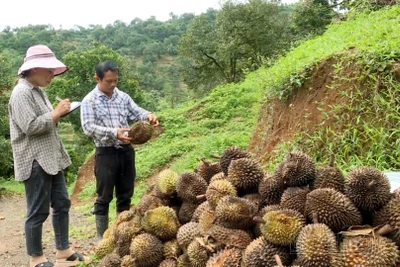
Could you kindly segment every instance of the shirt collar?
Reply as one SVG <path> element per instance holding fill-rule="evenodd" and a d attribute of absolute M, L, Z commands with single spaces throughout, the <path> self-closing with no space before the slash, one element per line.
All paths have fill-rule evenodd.
<path fill-rule="evenodd" d="M 98 87 L 99 86 L 96 86 L 95 91 L 97 97 L 106 97 L 107 99 L 111 99 L 101 91 L 100 90 Z M 120 91 L 116 88 L 115 88 L 112 95 L 111 100 L 114 100 L 118 95 L 118 91 Z"/>
<path fill-rule="evenodd" d="M 28 81 L 27 80 L 23 78 L 19 78 L 18 80 L 18 84 L 22 84 L 27 86 L 31 88 L 29 89 L 31 89 L 38 88 L 36 87 Z"/>

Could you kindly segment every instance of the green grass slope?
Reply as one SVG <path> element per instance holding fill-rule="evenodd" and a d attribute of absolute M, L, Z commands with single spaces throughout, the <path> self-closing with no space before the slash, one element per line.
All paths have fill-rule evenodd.
<path fill-rule="evenodd" d="M 324 59 L 341 53 L 353 47 L 355 52 L 345 60 L 353 61 L 363 67 L 363 71 L 358 78 L 372 81 L 378 77 L 391 88 L 392 96 L 382 95 L 379 106 L 381 114 L 391 114 L 391 118 L 384 116 L 383 120 L 390 120 L 386 123 L 378 123 L 362 132 L 369 131 L 370 136 L 360 136 L 357 141 L 349 139 L 345 136 L 337 143 L 336 152 L 340 153 L 347 150 L 348 158 L 339 158 L 343 166 L 351 161 L 353 165 L 372 163 L 385 169 L 394 168 L 400 155 L 399 151 L 391 151 L 390 159 L 385 155 L 393 146 L 392 141 L 400 135 L 393 130 L 400 128 L 396 119 L 400 118 L 394 98 L 399 91 L 399 87 L 392 79 L 386 67 L 391 65 L 400 56 L 400 7 L 395 7 L 368 14 L 361 14 L 354 19 L 331 25 L 324 35 L 305 42 L 277 61 L 275 65 L 267 69 L 260 69 L 252 73 L 241 83 L 216 87 L 208 97 L 188 104 L 178 109 L 164 111 L 158 115 L 165 132 L 155 140 L 137 150 L 136 160 L 139 179 L 147 177 L 160 167 L 167 165 L 179 172 L 190 170 L 197 164 L 196 157 L 204 157 L 209 158 L 210 154 L 220 154 L 227 146 L 236 145 L 245 149 L 254 131 L 262 102 L 278 97 L 285 100 L 291 93 L 293 86 L 300 86 L 307 78 L 307 71 Z M 350 158 L 352 150 L 355 154 L 357 147 L 365 145 L 365 140 L 372 137 L 388 147 L 375 146 L 366 148 L 371 158 L 354 155 Z M 305 140 L 302 147 L 298 138 L 290 144 L 283 144 L 284 150 L 294 148 L 297 144 L 302 149 L 308 144 Z M 314 136 L 307 136 L 309 146 L 321 132 L 316 132 Z M 388 129 L 387 140 L 382 140 L 382 129 Z M 363 101 L 370 101 L 369 95 L 359 99 L 361 106 Z M 363 122 L 362 117 L 358 122 L 361 128 Z M 311 154 L 323 152 L 309 151 Z"/>

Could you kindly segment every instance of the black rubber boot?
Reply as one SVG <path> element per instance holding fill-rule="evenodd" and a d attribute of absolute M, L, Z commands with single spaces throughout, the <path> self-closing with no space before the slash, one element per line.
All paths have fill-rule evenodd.
<path fill-rule="evenodd" d="M 103 238 L 103 235 L 106 230 L 107 230 L 109 222 L 109 219 L 107 215 L 95 215 L 96 219 L 96 225 L 97 237 L 100 242 Z"/>

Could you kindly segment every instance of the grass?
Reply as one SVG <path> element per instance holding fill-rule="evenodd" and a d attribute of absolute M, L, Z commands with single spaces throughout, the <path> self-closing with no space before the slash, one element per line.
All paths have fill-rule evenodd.
<path fill-rule="evenodd" d="M 8 180 L 0 179 L 0 188 L 4 188 L 7 192 L 14 194 L 24 194 L 25 190 L 24 188 L 24 184 L 21 182 L 20 182 L 13 180 Z"/>

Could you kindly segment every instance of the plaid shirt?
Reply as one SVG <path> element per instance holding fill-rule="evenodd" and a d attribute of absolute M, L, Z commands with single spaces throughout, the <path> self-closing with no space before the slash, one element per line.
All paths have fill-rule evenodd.
<path fill-rule="evenodd" d="M 118 146 L 121 142 L 117 138 L 117 128 L 129 128 L 128 120 L 132 121 L 147 120 L 149 112 L 139 107 L 132 99 L 129 95 L 116 88 L 114 90 L 111 98 L 108 97 L 96 87 L 83 99 L 81 106 L 81 123 L 84 133 L 89 136 L 93 137 L 96 147 Z"/>
<path fill-rule="evenodd" d="M 21 181 L 28 179 L 31 174 L 33 161 L 36 160 L 47 174 L 54 175 L 71 164 L 71 161 L 57 133 L 57 125 L 53 122 L 51 114 L 53 108 L 46 95 L 42 89 L 35 87 L 30 83 L 24 79 L 19 79 L 18 83 L 13 90 L 9 102 L 8 108 L 10 119 L 10 129 L 11 143 L 13 152 L 15 179 Z"/>

